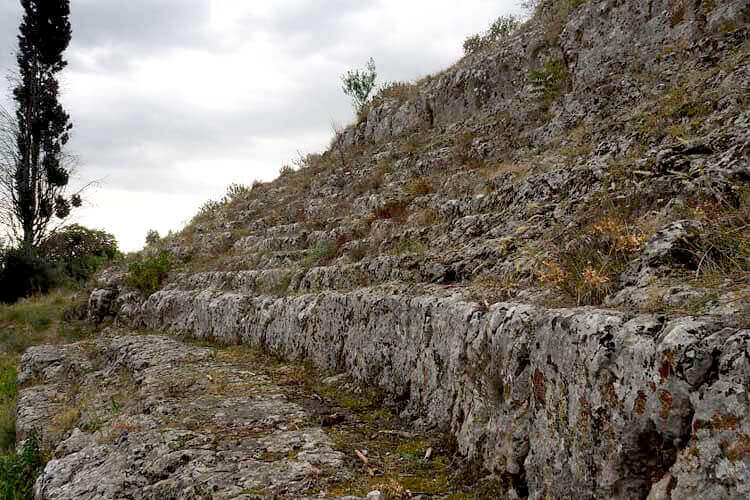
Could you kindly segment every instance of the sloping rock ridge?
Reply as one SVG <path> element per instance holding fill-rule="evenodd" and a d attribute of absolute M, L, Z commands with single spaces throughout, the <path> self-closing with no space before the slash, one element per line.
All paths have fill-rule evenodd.
<path fill-rule="evenodd" d="M 99 339 L 95 350 L 112 355 L 86 356 L 82 346 L 36 348 L 23 361 L 18 434 L 41 427 L 49 447 L 64 439 L 36 487 L 40 498 L 76 498 L 95 486 L 80 484 L 87 470 L 102 466 L 113 479 L 132 472 L 135 483 L 112 485 L 111 496 L 142 486 L 157 495 L 197 495 L 198 484 L 215 488 L 206 495 L 279 494 L 301 499 L 310 491 L 298 474 L 335 465 L 341 459 L 311 423 L 293 437 L 311 448 L 310 454 L 268 455 L 265 479 L 254 477 L 243 462 L 227 462 L 222 447 L 177 446 L 182 466 L 153 469 L 153 461 L 136 459 L 140 445 L 171 446 L 147 431 L 162 405 L 159 381 L 208 366 L 201 348 L 171 345 L 167 334 L 223 345 L 250 344 L 283 359 L 311 362 L 325 371 L 344 372 L 361 385 L 379 389 L 414 427 L 452 433 L 462 453 L 513 486 L 505 494 L 541 498 L 741 499 L 750 497 L 750 112 L 750 1 L 746 0 L 550 0 L 541 2 L 533 18 L 512 35 L 417 83 L 388 86 L 361 111 L 357 123 L 336 133 L 328 151 L 303 158 L 272 183 L 231 187 L 223 201 L 207 203 L 184 230 L 144 249 L 137 258 L 144 261 L 168 254 L 174 267 L 156 291 L 138 285 L 125 264 L 102 272 L 88 300 L 88 319 L 128 330 L 158 331 L 161 336 Z M 129 417 L 145 424 L 122 441 L 98 445 L 77 433 L 59 433 L 61 409 L 55 380 L 67 373 L 98 373 L 96 363 L 112 363 L 133 338 L 151 338 L 159 352 L 184 352 L 192 361 L 164 361 L 151 379 L 145 343 L 138 348 L 142 362 L 122 361 L 141 381 L 142 405 L 128 409 Z M 211 403 L 244 420 L 267 411 L 287 421 L 302 413 L 268 391 L 260 397 L 244 394 Z M 182 423 L 191 438 L 221 442 L 223 434 Z M 280 431 L 266 429 L 241 451 L 253 455 Z M 222 367 L 233 378 L 252 377 L 252 368 Z M 289 487 L 284 493 L 272 483 L 276 473 Z"/>

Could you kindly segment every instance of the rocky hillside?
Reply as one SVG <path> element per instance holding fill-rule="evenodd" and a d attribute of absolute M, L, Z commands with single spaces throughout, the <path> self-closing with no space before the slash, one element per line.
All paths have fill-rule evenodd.
<path fill-rule="evenodd" d="M 356 124 L 337 132 L 328 151 L 302 158 L 271 183 L 231 187 L 222 201 L 207 203 L 184 230 L 144 249 L 135 261 L 101 274 L 86 311 L 93 321 L 114 321 L 119 328 L 164 332 L 218 344 L 250 344 L 281 358 L 312 363 L 320 370 L 345 373 L 358 384 L 385 394 L 385 404 L 419 428 L 454 434 L 461 452 L 504 481 L 506 493 L 534 498 L 745 498 L 750 496 L 750 15 L 749 0 L 549 0 L 514 34 L 419 82 L 390 84 L 359 114 Z M 73 498 L 44 488 L 84 476 L 90 467 L 64 449 L 40 479 L 40 498 Z M 202 477 L 191 469 L 192 450 L 160 473 L 177 497 L 195 493 Z M 298 437 L 329 465 L 341 459 L 316 430 Z M 229 399 L 220 403 L 238 417 L 260 409 Z M 20 400 L 19 415 L 50 405 L 38 396 Z M 44 391 L 44 377 L 28 377 L 24 391 Z M 90 438 L 76 434 L 78 454 Z M 143 372 L 141 384 L 160 384 Z M 158 426 L 143 416 L 143 429 Z M 264 485 L 254 494 L 271 495 Z"/>

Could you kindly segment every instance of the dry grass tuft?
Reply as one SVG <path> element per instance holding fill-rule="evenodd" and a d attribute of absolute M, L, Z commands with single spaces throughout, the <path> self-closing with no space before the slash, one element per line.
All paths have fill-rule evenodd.
<path fill-rule="evenodd" d="M 541 260 L 535 274 L 538 281 L 551 286 L 574 300 L 576 305 L 600 305 L 606 296 L 617 290 L 620 276 L 630 259 L 641 250 L 647 238 L 638 228 L 619 219 L 610 216 L 597 220 L 585 230 L 566 234 L 552 245 L 552 256 Z"/>

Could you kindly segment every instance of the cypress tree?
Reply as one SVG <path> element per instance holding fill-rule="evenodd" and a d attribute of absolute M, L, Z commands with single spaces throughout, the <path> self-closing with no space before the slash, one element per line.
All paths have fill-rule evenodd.
<path fill-rule="evenodd" d="M 17 61 L 19 73 L 18 83 L 13 92 L 16 108 L 17 135 L 16 139 L 17 151 L 13 195 L 13 206 L 22 234 L 21 245 L 28 254 L 40 244 L 46 235 L 51 219 L 55 217 L 62 219 L 69 215 L 72 206 L 80 206 L 80 198 L 76 195 L 68 199 L 64 193 L 71 174 L 63 162 L 63 148 L 69 140 L 72 125 L 69 117 L 58 99 L 59 89 L 57 75 L 67 64 L 62 55 L 69 44 L 72 32 L 69 20 L 69 0 L 20 0 L 24 13 L 19 29 Z"/>

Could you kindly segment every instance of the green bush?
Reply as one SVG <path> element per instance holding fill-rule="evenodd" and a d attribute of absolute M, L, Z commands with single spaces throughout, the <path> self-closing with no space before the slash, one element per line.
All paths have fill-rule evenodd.
<path fill-rule="evenodd" d="M 463 48 L 466 55 L 472 54 L 484 50 L 500 40 L 507 37 L 515 31 L 520 25 L 520 20 L 512 15 L 504 15 L 497 18 L 490 26 L 487 31 L 482 34 L 476 34 L 469 37 L 464 41 Z"/>
<path fill-rule="evenodd" d="M 364 70 L 351 70 L 342 76 L 343 92 L 352 99 L 355 111 L 359 112 L 366 104 L 371 93 L 375 86 L 375 82 L 377 75 L 374 59 L 370 58 Z"/>
<path fill-rule="evenodd" d="M 36 293 L 47 293 L 51 289 L 70 281 L 81 282 L 119 254 L 114 236 L 103 231 L 93 230 L 77 225 L 70 225 L 51 235 L 36 249 L 29 253 L 17 248 L 0 250 L 0 302 L 12 303 L 23 297 L 27 297 Z"/>
<path fill-rule="evenodd" d="M 12 303 L 23 297 L 27 297 L 35 293 L 46 293 L 60 282 L 61 278 L 54 265 L 47 259 L 35 252 L 29 255 L 18 249 L 10 249 L 0 252 L 0 302 Z"/>
<path fill-rule="evenodd" d="M 5 500 L 23 500 L 33 498 L 33 485 L 44 466 L 44 462 L 40 447 L 39 438 L 33 433 L 25 442 L 22 452 L 18 454 L 12 454 L 0 457 L 0 496 Z"/>
<path fill-rule="evenodd" d="M 126 284 L 143 292 L 148 295 L 152 294 L 158 290 L 172 268 L 174 264 L 173 257 L 169 252 L 161 251 L 158 255 L 131 262 L 128 267 L 128 274 L 126 278 Z"/>

